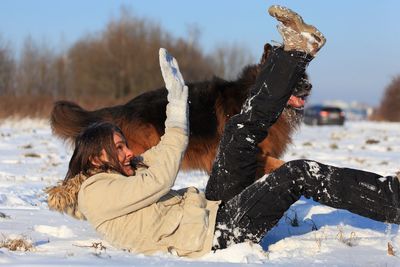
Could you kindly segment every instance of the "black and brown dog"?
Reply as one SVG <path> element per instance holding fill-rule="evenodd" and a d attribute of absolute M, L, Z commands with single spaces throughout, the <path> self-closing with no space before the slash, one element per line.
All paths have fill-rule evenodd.
<path fill-rule="evenodd" d="M 247 66 L 242 71 L 241 75 L 234 81 L 228 81 L 215 77 L 211 80 L 187 84 L 189 88 L 189 111 L 190 135 L 189 144 L 181 166 L 183 170 L 199 169 L 209 172 L 216 154 L 217 148 L 223 132 L 226 121 L 232 116 L 239 112 L 248 94 L 250 88 L 254 85 L 257 74 L 272 48 L 270 44 L 266 44 L 259 64 Z M 93 111 L 88 111 L 83 109 L 75 103 L 64 101 L 56 102 L 51 115 L 51 124 L 53 132 L 61 138 L 73 141 L 80 132 L 91 123 L 102 121 L 112 122 L 119 126 L 126 137 L 130 148 L 136 156 L 158 143 L 164 132 L 165 112 L 167 101 L 167 91 L 164 87 L 141 94 L 124 105 L 108 107 Z M 280 166 L 283 162 L 279 159 L 284 153 L 291 141 L 291 135 L 299 124 L 301 115 L 296 110 L 304 106 L 304 98 L 310 94 L 311 86 L 305 76 L 296 86 L 294 93 L 289 101 L 288 106 L 275 124 L 271 128 L 268 136 L 260 145 L 260 168 L 259 175 L 269 172 Z"/>

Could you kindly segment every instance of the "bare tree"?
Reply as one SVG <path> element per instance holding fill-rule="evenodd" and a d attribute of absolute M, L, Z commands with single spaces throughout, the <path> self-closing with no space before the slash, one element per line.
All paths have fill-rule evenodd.
<path fill-rule="evenodd" d="M 377 116 L 375 117 L 385 120 L 395 122 L 400 122 L 400 75 L 397 75 L 392 81 L 386 88 L 383 98 L 377 110 Z"/>
<path fill-rule="evenodd" d="M 13 80 L 15 72 L 15 61 L 13 57 L 12 52 L 8 43 L 4 42 L 0 37 L 0 95 L 11 94 L 13 93 Z"/>
<path fill-rule="evenodd" d="M 119 18 L 111 21 L 102 33 L 86 37 L 75 44 L 68 52 L 69 85 L 73 90 L 75 97 L 84 96 L 91 96 L 95 94 L 110 97 L 117 99 L 136 95 L 150 89 L 153 89 L 164 85 L 160 73 L 158 59 L 158 49 L 165 46 L 177 57 L 186 80 L 199 80 L 212 75 L 211 65 L 195 43 L 173 38 L 156 23 L 145 19 L 135 17 L 124 9 Z"/>
<path fill-rule="evenodd" d="M 253 63 L 254 59 L 248 49 L 243 46 L 235 44 L 219 44 L 214 50 L 211 55 L 214 69 L 216 74 L 217 75 L 228 80 L 235 79 L 244 66 Z"/>
<path fill-rule="evenodd" d="M 17 94 L 22 95 L 22 94 L 33 95 L 43 94 L 50 95 L 54 93 L 54 77 L 52 74 L 52 69 L 54 64 L 55 56 L 51 51 L 44 43 L 40 45 L 29 36 L 25 41 L 23 46 L 20 60 L 17 69 L 17 76 L 16 80 Z"/>

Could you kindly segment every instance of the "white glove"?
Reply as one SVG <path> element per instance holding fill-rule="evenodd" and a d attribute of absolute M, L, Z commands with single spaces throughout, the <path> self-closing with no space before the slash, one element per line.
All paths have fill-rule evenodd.
<path fill-rule="evenodd" d="M 187 102 L 188 94 L 188 88 L 185 84 L 182 76 L 179 70 L 179 67 L 176 59 L 169 54 L 166 49 L 160 47 L 159 54 L 159 60 L 162 74 L 166 87 L 168 94 L 167 98 L 169 102 L 167 106 L 166 113 L 167 117 L 165 123 L 165 127 L 178 127 L 183 129 L 188 134 L 188 106 Z"/>

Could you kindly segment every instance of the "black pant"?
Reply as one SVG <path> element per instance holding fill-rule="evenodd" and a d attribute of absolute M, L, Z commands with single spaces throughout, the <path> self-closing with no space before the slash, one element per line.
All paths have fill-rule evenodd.
<path fill-rule="evenodd" d="M 222 204 L 217 215 L 216 233 L 218 242 L 213 248 L 224 248 L 232 244 L 247 241 L 258 243 L 268 230 L 275 226 L 290 206 L 302 196 L 312 198 L 320 203 L 336 208 L 345 209 L 357 214 L 376 220 L 394 223 L 400 223 L 400 208 L 399 201 L 400 185 L 397 177 L 383 177 L 377 174 L 353 169 L 330 166 L 308 160 L 297 160 L 286 163 L 269 175 L 253 183 L 241 192 Z"/>
<path fill-rule="evenodd" d="M 286 52 L 279 48 L 275 48 L 271 52 L 260 72 L 256 80 L 255 86 L 250 90 L 250 94 L 242 107 L 241 113 L 234 116 L 227 122 L 212 169 L 206 189 L 206 197 L 211 200 L 220 200 L 227 201 L 233 196 L 239 193 L 253 182 L 256 176 L 257 164 L 256 157 L 260 150 L 257 144 L 267 137 L 269 127 L 276 122 L 293 91 L 296 84 L 304 74 L 307 64 L 312 58 L 301 52 Z M 231 190 L 226 190 L 227 186 Z"/>
<path fill-rule="evenodd" d="M 382 177 L 376 174 L 357 170 L 328 166 L 312 161 L 303 160 L 288 162 L 265 178 L 255 181 L 255 176 L 257 165 L 256 155 L 259 151 L 257 144 L 267 136 L 269 127 L 277 120 L 292 92 L 292 88 L 304 71 L 309 59 L 300 53 L 295 54 L 276 49 L 268 59 L 257 80 L 256 84 L 244 106 L 241 113 L 231 118 L 227 123 L 206 189 L 206 198 L 214 200 L 223 200 L 218 213 L 215 233 L 217 242 L 213 248 L 224 248 L 231 244 L 249 240 L 258 243 L 265 233 L 277 223 L 287 209 L 303 195 L 330 206 L 345 209 L 376 220 L 400 223 L 399 200 L 399 181 L 392 177 Z"/>

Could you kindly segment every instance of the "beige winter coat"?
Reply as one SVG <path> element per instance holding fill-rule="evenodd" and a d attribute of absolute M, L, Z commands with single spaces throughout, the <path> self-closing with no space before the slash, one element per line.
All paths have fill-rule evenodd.
<path fill-rule="evenodd" d="M 165 134 L 157 146 L 147 151 L 142 155 L 144 163 L 150 167 L 137 170 L 135 176 L 128 177 L 115 173 L 98 173 L 88 178 L 81 184 L 78 196 L 78 207 L 72 210 L 82 213 L 86 218 L 102 236 L 114 246 L 140 253 L 149 254 L 160 251 L 173 253 L 182 256 L 197 257 L 203 255 L 211 250 L 217 210 L 219 202 L 206 200 L 203 194 L 193 187 L 177 191 L 171 190 L 175 180 L 183 153 L 187 145 L 188 138 L 180 128 L 167 128 Z M 66 208 L 55 208 L 65 212 Z"/>

